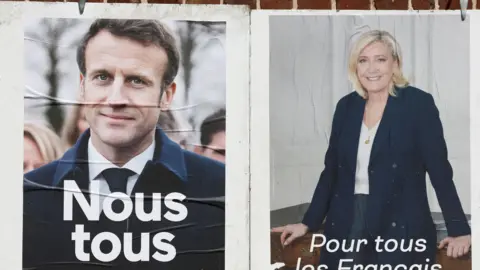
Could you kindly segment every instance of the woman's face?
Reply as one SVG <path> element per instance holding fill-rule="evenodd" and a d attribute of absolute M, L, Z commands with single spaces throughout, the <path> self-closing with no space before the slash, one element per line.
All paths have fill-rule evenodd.
<path fill-rule="evenodd" d="M 383 42 L 374 42 L 363 49 L 359 56 L 357 64 L 357 75 L 361 84 L 367 92 L 376 92 L 387 91 L 392 81 L 393 73 L 397 67 L 397 63 L 394 59 L 390 50 Z"/>
<path fill-rule="evenodd" d="M 77 123 L 77 127 L 79 131 L 80 134 L 82 134 L 85 130 L 89 128 L 89 125 L 87 121 L 86 120 L 85 115 L 85 111 L 83 107 L 80 110 L 80 115 Z"/>
<path fill-rule="evenodd" d="M 24 173 L 26 173 L 41 166 L 45 164 L 39 149 L 36 143 L 30 138 L 26 136 L 24 136 L 24 164 L 23 162 Z"/>

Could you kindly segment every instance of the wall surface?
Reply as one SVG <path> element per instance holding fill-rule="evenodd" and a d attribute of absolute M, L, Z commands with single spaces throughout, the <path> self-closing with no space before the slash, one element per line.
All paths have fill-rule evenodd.
<path fill-rule="evenodd" d="M 453 10 L 460 9 L 459 0 L 87 0 L 87 2 L 129 3 L 144 3 L 167 4 L 220 4 L 243 5 L 248 5 L 253 9 L 333 9 L 342 10 L 346 9 L 363 10 L 405 10 L 409 9 L 420 10 Z M 478 9 L 478 0 L 469 0 L 468 5 L 468 9 Z M 56 1 L 59 2 L 78 2 L 74 0 Z M 55 1 L 47 1 L 37 0 L 43 2 L 57 2 Z"/>

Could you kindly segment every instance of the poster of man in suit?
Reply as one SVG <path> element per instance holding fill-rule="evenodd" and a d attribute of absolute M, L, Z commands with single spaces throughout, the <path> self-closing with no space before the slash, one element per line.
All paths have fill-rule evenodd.
<path fill-rule="evenodd" d="M 202 147 L 215 150 L 216 157 L 194 150 L 202 142 L 201 137 L 212 137 L 214 133 L 202 134 L 202 124 L 217 112 L 226 110 L 226 93 L 225 22 L 136 19 L 110 19 L 41 18 L 27 20 L 24 28 L 26 64 L 24 154 L 24 181 L 23 266 L 52 270 L 55 265 L 72 269 L 95 269 L 107 266 L 122 270 L 133 263 L 140 269 L 225 269 L 225 145 L 225 136 Z M 217 116 L 217 130 L 225 132 L 226 114 Z"/>

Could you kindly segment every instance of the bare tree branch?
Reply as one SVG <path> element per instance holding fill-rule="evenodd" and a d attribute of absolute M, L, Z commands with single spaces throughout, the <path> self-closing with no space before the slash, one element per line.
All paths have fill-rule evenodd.
<path fill-rule="evenodd" d="M 42 19 L 38 22 L 40 27 L 27 31 L 25 38 L 33 41 L 37 41 L 38 45 L 42 46 L 46 53 L 49 60 L 48 67 L 45 73 L 45 78 L 49 86 L 48 95 L 51 99 L 47 101 L 46 107 L 48 106 L 45 113 L 48 121 L 56 132 L 60 133 L 64 120 L 64 112 L 60 102 L 58 102 L 57 98 L 59 94 L 60 81 L 64 73 L 59 70 L 59 64 L 66 55 L 60 52 L 65 48 L 61 43 L 62 37 L 70 30 L 79 23 L 77 20 L 66 19 L 60 18 L 62 19 Z"/>

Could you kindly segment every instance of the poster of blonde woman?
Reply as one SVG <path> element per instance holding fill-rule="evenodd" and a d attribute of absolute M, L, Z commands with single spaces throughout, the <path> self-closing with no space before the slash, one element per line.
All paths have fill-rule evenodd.
<path fill-rule="evenodd" d="M 254 62 L 254 66 L 268 67 L 269 110 L 261 112 L 269 115 L 266 129 L 258 127 L 257 136 L 266 131 L 269 135 L 256 145 L 265 151 L 264 144 L 269 141 L 268 163 L 258 160 L 271 168 L 268 174 L 262 174 L 260 168 L 252 173 L 252 183 L 268 176 L 270 184 L 269 218 L 256 223 L 270 239 L 270 264 L 284 266 L 278 269 L 308 270 L 313 269 L 361 269 L 406 270 L 471 269 L 472 231 L 471 227 L 470 124 L 470 44 L 459 40 L 469 40 L 469 24 L 461 21 L 457 14 L 412 14 L 318 15 L 312 14 L 278 14 L 258 15 L 257 34 L 260 41 L 260 28 L 269 35 L 268 48 L 253 50 L 254 55 L 269 55 L 263 61 Z M 258 193 L 251 198 L 255 211 L 263 207 Z M 264 261 L 259 249 L 252 251 L 253 260 Z M 253 46 L 262 46 L 255 42 L 256 31 L 252 31 Z M 252 190 L 257 190 L 260 184 L 252 184 Z M 258 229 L 253 237 L 261 237 Z"/>

